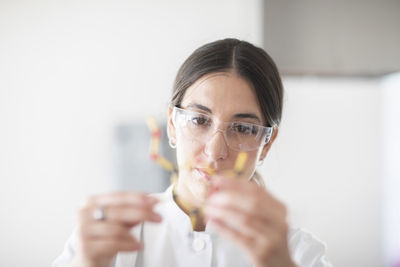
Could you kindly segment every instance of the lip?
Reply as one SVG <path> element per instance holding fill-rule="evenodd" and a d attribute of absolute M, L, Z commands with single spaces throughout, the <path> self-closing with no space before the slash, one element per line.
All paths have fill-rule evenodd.
<path fill-rule="evenodd" d="M 211 179 L 211 178 L 210 174 L 203 169 L 197 168 L 195 168 L 196 171 L 200 176 L 208 181 L 212 180 Z"/>

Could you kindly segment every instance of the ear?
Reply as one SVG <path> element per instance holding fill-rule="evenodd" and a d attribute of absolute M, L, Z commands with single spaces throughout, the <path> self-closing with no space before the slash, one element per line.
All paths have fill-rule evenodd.
<path fill-rule="evenodd" d="M 276 125 L 273 129 L 273 132 L 271 137 L 268 143 L 264 145 L 263 149 L 261 153 L 260 158 L 259 160 L 263 160 L 266 156 L 272 145 L 276 138 L 278 134 L 278 129 L 279 129 Z"/>
<path fill-rule="evenodd" d="M 169 139 L 173 138 L 176 139 L 176 129 L 173 123 L 172 115 L 173 111 L 173 107 L 171 105 L 168 109 L 168 117 L 167 130 L 167 134 Z"/>

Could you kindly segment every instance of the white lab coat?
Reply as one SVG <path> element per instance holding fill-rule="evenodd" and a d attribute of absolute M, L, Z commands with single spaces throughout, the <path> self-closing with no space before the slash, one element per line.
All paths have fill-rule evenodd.
<path fill-rule="evenodd" d="M 233 267 L 237 266 L 244 267 L 251 266 L 251 264 L 245 255 L 231 242 L 217 235 L 207 226 L 205 232 L 191 232 L 191 226 L 190 219 L 175 203 L 172 196 L 172 187 L 169 187 L 163 194 L 154 194 L 161 199 L 160 203 L 156 207 L 156 211 L 160 213 L 163 218 L 162 223 L 144 223 L 132 229 L 133 234 L 144 244 L 144 249 L 138 252 L 118 253 L 111 266 L 114 267 L 165 267 L 169 266 L 174 267 Z M 289 247 L 292 259 L 300 267 L 328 267 L 332 266 L 325 260 L 325 245 L 311 234 L 299 229 L 290 229 L 288 240 Z M 63 252 L 53 263 L 52 267 L 62 267 L 67 266 L 74 256 L 78 242 L 77 235 L 75 231 L 66 244 Z M 189 233 L 193 234 L 189 238 Z"/>

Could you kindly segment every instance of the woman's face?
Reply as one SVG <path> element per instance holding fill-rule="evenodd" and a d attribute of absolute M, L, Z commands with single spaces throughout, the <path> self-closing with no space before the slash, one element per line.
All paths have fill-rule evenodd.
<path fill-rule="evenodd" d="M 262 114 L 252 85 L 244 79 L 233 73 L 222 72 L 205 75 L 195 82 L 192 86 L 188 88 L 183 98 L 181 105 L 182 109 L 198 112 L 211 116 L 215 125 L 218 130 L 225 130 L 221 122 L 237 121 L 264 125 Z M 218 131 L 212 130 L 212 134 L 205 140 L 200 140 L 191 135 L 188 135 L 181 127 L 173 125 L 172 118 L 172 112 L 170 109 L 169 124 L 169 136 L 176 139 L 177 159 L 179 167 L 179 178 L 177 187 L 184 190 L 186 197 L 192 198 L 193 202 L 203 203 L 206 198 L 210 187 L 210 183 L 213 177 L 208 174 L 207 170 L 212 168 L 217 176 L 227 170 L 232 170 L 239 152 L 234 150 L 229 147 L 222 131 Z M 257 161 L 266 154 L 269 144 L 248 152 L 246 164 L 239 179 L 248 179 L 253 175 Z"/>

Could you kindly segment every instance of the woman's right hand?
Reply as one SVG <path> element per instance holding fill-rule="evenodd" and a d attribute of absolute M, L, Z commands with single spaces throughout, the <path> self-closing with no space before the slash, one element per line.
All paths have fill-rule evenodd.
<path fill-rule="evenodd" d="M 79 210 L 78 219 L 78 226 L 79 246 L 77 255 L 73 262 L 72 266 L 97 266 L 95 267 L 109 266 L 112 260 L 118 252 L 136 251 L 141 249 L 142 245 L 131 233 L 131 228 L 145 221 L 156 222 L 160 222 L 162 218 L 159 214 L 155 213 L 153 209 L 158 200 L 145 194 L 126 192 L 120 192 L 95 196 L 89 198 L 84 206 Z M 95 211 L 100 208 L 104 211 L 104 218 L 100 220 L 94 218 Z"/>

